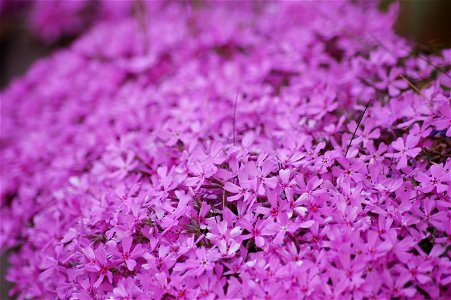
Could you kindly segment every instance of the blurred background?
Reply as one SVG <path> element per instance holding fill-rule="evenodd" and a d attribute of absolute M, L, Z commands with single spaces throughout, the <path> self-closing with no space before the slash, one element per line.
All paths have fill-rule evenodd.
<path fill-rule="evenodd" d="M 0 79 L 0 88 L 7 86 L 11 79 L 25 72 L 33 61 L 50 53 L 56 49 L 68 46 L 74 39 L 92 26 L 99 19 L 112 19 L 133 14 L 139 14 L 144 3 L 151 0 L 0 0 L 0 44 L 1 48 L 0 61 L 1 66 Z M 451 0 L 374 0 L 379 2 L 379 8 L 384 11 L 395 2 L 400 5 L 398 21 L 395 27 L 396 32 L 414 42 L 419 51 L 432 52 L 445 48 L 451 48 Z M 184 0 L 185 3 L 197 6 L 208 0 Z"/>
<path fill-rule="evenodd" d="M 128 15 L 133 14 L 139 19 L 139 14 L 143 12 L 143 8 L 146 0 L 0 0 L 0 90 L 2 90 L 16 77 L 24 74 L 33 62 L 40 58 L 48 55 L 57 49 L 66 47 L 81 34 L 92 26 L 97 18 L 117 18 Z M 399 13 L 395 31 L 413 42 L 418 52 L 433 53 L 445 48 L 451 48 L 451 0 L 405 0 L 401 1 L 387 0 L 380 0 L 378 9 L 385 10 L 394 3 L 399 4 Z M 8 299 L 7 292 L 11 286 L 4 280 L 7 267 L 6 253 L 0 258 L 0 299 Z M 183 1 L 189 5 L 201 5 L 205 0 Z M 49 28 L 48 24 L 53 24 Z"/>

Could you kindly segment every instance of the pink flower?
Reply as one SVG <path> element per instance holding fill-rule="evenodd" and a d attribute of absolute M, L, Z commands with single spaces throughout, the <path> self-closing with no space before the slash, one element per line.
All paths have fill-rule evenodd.
<path fill-rule="evenodd" d="M 338 256 L 338 262 L 337 262 L 340 267 L 334 270 L 334 274 L 331 274 L 333 279 L 345 282 L 345 285 L 350 289 L 358 288 L 364 283 L 363 274 L 364 269 L 366 264 L 363 260 L 358 258 L 354 260 L 350 260 L 350 254 L 342 253 Z"/>
<path fill-rule="evenodd" d="M 380 132 L 379 128 L 376 127 L 374 123 L 370 122 L 366 122 L 366 123 L 363 130 L 358 129 L 356 133 L 356 135 L 353 141 L 352 140 L 352 145 L 359 145 L 361 142 L 365 148 L 367 146 L 369 142 L 380 137 Z M 354 132 L 355 128 L 358 125 L 354 122 L 349 125 L 350 132 Z"/>
<path fill-rule="evenodd" d="M 294 233 L 297 229 L 302 228 L 310 228 L 315 222 L 311 220 L 303 222 L 291 222 L 285 213 L 281 213 L 278 217 L 276 222 L 269 223 L 266 229 L 266 231 L 272 235 L 275 235 L 273 242 L 277 244 L 282 244 L 284 240 L 287 233 Z"/>
<path fill-rule="evenodd" d="M 107 256 L 106 250 L 101 246 L 100 246 L 94 250 L 90 247 L 82 249 L 82 251 L 85 256 L 85 261 L 84 270 L 97 274 L 98 277 L 96 281 L 92 286 L 96 288 L 100 286 L 106 276 L 111 284 L 113 279 L 113 275 L 110 269 L 111 263 Z"/>
<path fill-rule="evenodd" d="M 196 190 L 200 188 L 200 186 L 204 183 L 205 179 L 209 178 L 214 175 L 217 171 L 218 169 L 215 165 L 206 163 L 201 163 L 197 161 L 191 164 L 190 164 L 189 168 L 194 177 L 191 177 L 186 180 L 186 184 L 189 186 L 196 186 L 195 188 Z"/>
<path fill-rule="evenodd" d="M 448 189 L 449 181 L 451 181 L 451 175 L 448 169 L 444 168 L 443 164 L 435 164 L 430 167 L 429 171 L 430 175 L 428 175 L 422 172 L 418 172 L 414 178 L 419 181 L 421 185 L 421 190 L 426 193 L 430 192 L 436 188 L 438 193 L 442 193 Z"/>
<path fill-rule="evenodd" d="M 420 259 L 412 258 L 407 264 L 408 269 L 413 278 L 415 279 L 422 284 L 424 284 L 431 280 L 430 276 L 428 276 L 428 274 L 433 268 L 430 262 L 424 261 Z"/>
<path fill-rule="evenodd" d="M 374 260 L 379 258 L 386 254 L 392 247 L 391 243 L 387 241 L 381 241 L 379 238 L 379 233 L 375 231 L 368 231 L 367 236 L 366 253 L 370 259 Z"/>
<path fill-rule="evenodd" d="M 198 276 L 202 274 L 206 271 L 211 271 L 214 267 L 215 263 L 221 256 L 217 250 L 213 249 L 207 250 L 203 247 L 195 249 L 196 256 L 195 258 L 189 259 L 185 262 L 176 264 L 173 269 L 175 271 L 186 272 L 184 271 L 189 270 L 193 275 Z"/>
<path fill-rule="evenodd" d="M 137 286 L 136 281 L 132 278 L 128 277 L 120 280 L 116 288 L 113 289 L 113 294 L 115 298 L 120 299 L 128 299 L 135 298 L 142 295 L 142 290 Z"/>
<path fill-rule="evenodd" d="M 169 246 L 159 246 L 158 253 L 154 255 L 148 252 L 144 253 L 143 257 L 147 259 L 147 264 L 143 264 L 142 267 L 145 269 L 151 270 L 155 272 L 166 271 L 170 269 L 176 262 L 176 253 L 173 252 Z"/>
<path fill-rule="evenodd" d="M 388 295 L 395 296 L 413 297 L 416 293 L 416 289 L 412 287 L 406 287 L 406 283 L 410 281 L 412 277 L 409 273 L 405 271 L 400 274 L 397 277 L 393 278 L 393 275 L 390 274 L 388 270 L 383 270 L 382 276 L 384 280 L 388 290 Z"/>
<path fill-rule="evenodd" d="M 39 33 L 51 41 L 69 33 L 74 35 L 72 44 L 36 61 L 28 71 L 1 90 L 0 171 L 0 250 L 10 252 L 7 279 L 12 282 L 11 297 L 21 299 L 331 299 L 450 298 L 451 270 L 446 250 L 451 241 L 450 209 L 450 161 L 446 145 L 450 132 L 450 82 L 448 73 L 451 50 L 430 54 L 412 51 L 412 45 L 392 31 L 398 5 L 391 5 L 386 13 L 377 9 L 377 1 L 337 1 L 312 5 L 304 1 L 242 1 L 237 5 L 219 1 L 213 5 L 186 6 L 178 1 L 131 1 L 117 5 L 108 0 L 86 0 L 47 7 L 36 0 L 18 4 L 23 11 L 17 17 L 30 16 Z M 0 0 L 0 18 L 10 14 L 16 5 Z"/>
<path fill-rule="evenodd" d="M 239 199 L 244 198 L 244 202 L 251 202 L 255 200 L 256 194 L 258 189 L 256 180 L 249 180 L 247 174 L 243 171 L 238 173 L 239 186 L 231 182 L 224 182 L 224 190 L 236 195 L 228 196 L 227 200 L 231 201 L 235 201 Z"/>
<path fill-rule="evenodd" d="M 199 212 L 195 217 L 196 222 L 198 223 L 201 229 L 203 229 L 207 228 L 205 215 L 206 216 L 207 215 L 211 208 L 212 207 L 205 202 L 202 202 Z"/>
<path fill-rule="evenodd" d="M 215 227 L 211 228 L 211 232 L 207 233 L 206 238 L 212 240 L 216 241 L 219 250 L 222 255 L 229 256 L 234 255 L 236 251 L 240 248 L 241 244 L 240 242 L 240 238 L 242 231 L 239 226 L 232 228 L 233 229 L 228 228 L 228 221 L 223 221 L 218 223 L 216 229 Z"/>
<path fill-rule="evenodd" d="M 273 235 L 273 231 L 267 226 L 272 222 L 268 220 L 257 219 L 257 220 L 254 224 L 254 220 L 252 220 L 252 224 L 248 219 L 243 218 L 239 223 L 241 227 L 249 231 L 249 234 L 242 235 L 244 240 L 252 238 L 254 239 L 256 246 L 261 248 L 265 246 L 266 244 L 264 236 L 266 236 Z"/>
<path fill-rule="evenodd" d="M 400 94 L 401 90 L 405 89 L 408 87 L 408 83 L 403 79 L 399 76 L 400 72 L 400 70 L 395 69 L 397 68 L 392 68 L 388 74 L 387 73 L 383 71 L 379 72 L 379 76 L 380 76 L 382 81 L 377 83 L 376 82 L 376 87 L 383 89 L 388 89 L 389 95 L 392 97 L 398 96 Z"/>
<path fill-rule="evenodd" d="M 407 161 L 408 157 L 414 158 L 421 152 L 421 148 L 415 147 L 419 141 L 419 137 L 412 135 L 408 135 L 405 140 L 400 137 L 390 145 L 399 153 L 395 153 L 391 156 L 399 158 L 399 160 L 397 164 L 397 168 L 400 169 L 407 167 Z M 390 156 L 389 154 L 386 155 Z"/>
<path fill-rule="evenodd" d="M 131 249 L 133 238 L 130 236 L 126 237 L 124 237 L 121 241 L 122 250 L 118 250 L 118 248 L 113 248 L 113 256 L 116 257 L 113 261 L 116 263 L 121 262 L 125 262 L 127 268 L 131 271 L 135 268 L 136 264 L 136 259 L 142 256 L 142 255 L 145 251 L 146 250 L 142 249 L 142 245 L 138 244 L 134 247 L 133 251 L 130 251 Z"/>

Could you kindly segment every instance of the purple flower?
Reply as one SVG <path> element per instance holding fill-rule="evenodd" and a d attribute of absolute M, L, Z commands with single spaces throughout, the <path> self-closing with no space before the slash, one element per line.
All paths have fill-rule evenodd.
<path fill-rule="evenodd" d="M 426 193 L 430 192 L 436 188 L 438 193 L 444 192 L 448 190 L 449 183 L 447 182 L 451 181 L 451 175 L 448 169 L 444 168 L 443 164 L 435 164 L 430 167 L 429 171 L 430 175 L 419 171 L 415 177 L 421 184 L 421 190 Z"/>
<path fill-rule="evenodd" d="M 388 94 L 392 97 L 398 96 L 401 92 L 401 90 L 405 89 L 408 87 L 408 83 L 403 79 L 400 76 L 400 70 L 395 69 L 397 68 L 393 68 L 387 73 L 381 70 L 379 73 L 380 78 L 381 76 L 381 81 L 377 83 L 376 82 L 376 87 L 383 89 L 388 89 Z"/>
<path fill-rule="evenodd" d="M 136 282 L 133 278 L 127 277 L 129 278 L 124 278 L 120 280 L 116 288 L 113 289 L 113 294 L 115 298 L 120 299 L 126 299 L 135 298 L 142 295 L 142 290 L 137 286 Z"/>
<path fill-rule="evenodd" d="M 96 288 L 100 286 L 106 276 L 111 284 L 112 283 L 113 275 L 110 269 L 111 263 L 107 256 L 106 250 L 100 246 L 94 250 L 90 247 L 81 250 L 85 257 L 85 262 L 84 269 L 88 272 L 92 272 L 98 276 L 96 281 L 92 286 Z"/>
<path fill-rule="evenodd" d="M 204 246 L 195 250 L 196 255 L 195 258 L 189 259 L 185 262 L 176 264 L 173 269 L 175 271 L 179 271 L 183 272 L 187 270 L 193 275 L 198 276 L 202 274 L 207 271 L 211 271 L 214 267 L 214 263 L 221 257 L 218 251 L 214 249 L 205 250 Z"/>
<path fill-rule="evenodd" d="M 120 250 L 117 248 L 113 248 L 113 257 L 115 257 L 114 262 L 116 263 L 121 262 L 125 262 L 127 267 L 131 272 L 135 268 L 136 264 L 136 259 L 142 256 L 145 251 L 142 247 L 142 245 L 138 244 L 134 247 L 132 251 L 131 250 L 133 238 L 129 236 L 130 237 L 124 237 L 121 241 L 122 250 Z"/>
<path fill-rule="evenodd" d="M 412 135 L 408 135 L 405 140 L 403 138 L 399 138 L 390 145 L 399 152 L 393 154 L 393 158 L 394 157 L 400 158 L 399 159 L 397 166 L 398 169 L 406 168 L 407 164 L 407 160 L 409 156 L 413 158 L 417 156 L 421 152 L 421 148 L 415 147 L 419 141 L 419 137 Z"/>
<path fill-rule="evenodd" d="M 33 0 L 20 4 L 26 24 L 51 43 L 68 34 L 74 37 L 73 43 L 41 59 L 1 91 L 0 162 L 0 248 L 10 253 L 7 280 L 14 284 L 10 297 L 21 299 L 329 299 L 450 298 L 451 273 L 447 247 L 451 242 L 450 205 L 449 104 L 451 83 L 447 75 L 451 51 L 431 54 L 414 52 L 411 44 L 393 31 L 399 5 L 394 4 L 381 13 L 375 1 L 339 1 L 328 3 L 249 1 L 192 6 L 173 1 L 135 1 L 119 4 L 104 0 L 86 0 L 49 6 Z M 0 16 L 4 17 L 14 6 L 0 2 Z"/>

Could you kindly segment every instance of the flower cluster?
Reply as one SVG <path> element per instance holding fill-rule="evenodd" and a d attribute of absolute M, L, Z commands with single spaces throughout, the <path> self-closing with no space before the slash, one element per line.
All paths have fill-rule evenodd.
<path fill-rule="evenodd" d="M 115 23 L 99 23 L 70 47 L 36 63 L 25 76 L 16 80 L 1 94 L 1 249 L 12 249 L 7 279 L 15 284 L 11 292 L 21 299 L 301 299 L 308 298 L 353 299 L 426 298 L 450 297 L 451 265 L 448 254 L 451 234 L 451 159 L 450 49 L 436 55 L 420 53 L 391 30 L 397 7 L 381 14 L 371 0 L 357 5 L 346 2 L 267 2 L 187 4 L 170 3 L 149 11 L 144 23 L 131 16 Z"/>

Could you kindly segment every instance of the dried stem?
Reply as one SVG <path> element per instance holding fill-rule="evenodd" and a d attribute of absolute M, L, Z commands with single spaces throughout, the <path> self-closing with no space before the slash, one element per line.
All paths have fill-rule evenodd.
<path fill-rule="evenodd" d="M 135 0 L 135 16 L 139 26 L 142 32 L 144 40 L 144 49 L 145 53 L 147 53 L 149 45 L 148 36 L 148 26 L 147 22 L 148 18 L 146 6 L 144 0 Z"/>
<path fill-rule="evenodd" d="M 404 76 L 401 74 L 399 74 L 400 77 L 407 82 L 409 86 L 413 89 L 424 98 L 429 101 L 430 101 L 413 83 Z"/>

